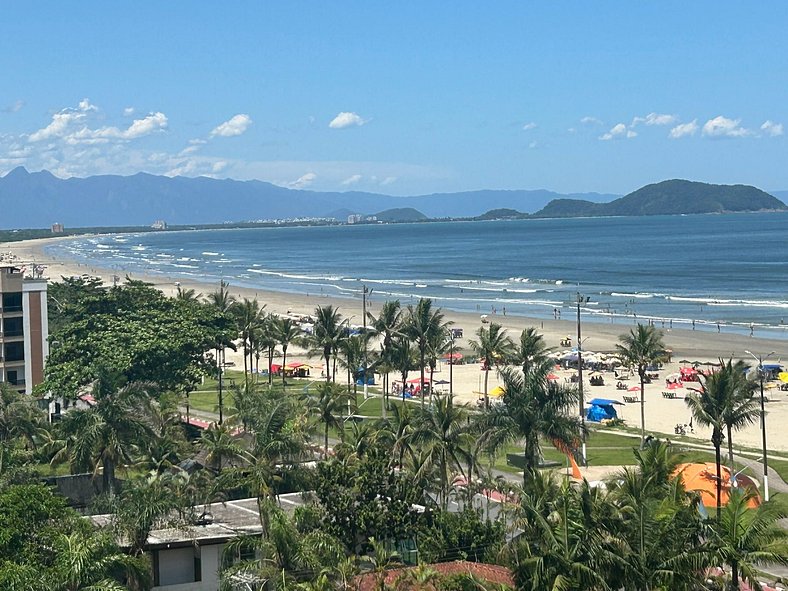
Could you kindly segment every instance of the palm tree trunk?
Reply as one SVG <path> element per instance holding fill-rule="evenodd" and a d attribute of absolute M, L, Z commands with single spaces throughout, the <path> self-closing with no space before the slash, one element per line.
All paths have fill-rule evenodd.
<path fill-rule="evenodd" d="M 721 447 L 719 439 L 719 436 L 716 432 L 713 437 L 714 439 L 716 468 L 716 516 L 718 523 L 721 516 L 721 493 L 722 489 L 721 474 Z"/>
<path fill-rule="evenodd" d="M 268 383 L 270 387 L 273 381 L 272 370 L 273 363 L 274 349 L 269 347 L 268 354 Z"/>
<path fill-rule="evenodd" d="M 739 580 L 739 566 L 737 561 L 733 560 L 731 562 L 731 575 L 730 588 L 737 591 L 740 589 Z"/>
<path fill-rule="evenodd" d="M 247 390 L 249 385 L 248 370 L 247 358 L 249 350 L 247 346 L 246 340 L 244 337 L 244 342 L 243 346 L 244 352 L 243 354 L 244 358 L 244 375 L 245 383 Z"/>
<path fill-rule="evenodd" d="M 104 492 L 106 492 L 110 498 L 114 497 L 115 491 L 115 468 L 114 463 L 111 459 L 105 458 L 103 461 L 103 478 Z"/>
<path fill-rule="evenodd" d="M 329 435 L 329 427 L 328 422 L 325 423 L 324 440 L 324 458 L 327 458 L 328 443 Z"/>
<path fill-rule="evenodd" d="M 430 365 L 430 399 L 432 403 L 432 398 L 434 394 L 433 388 L 434 378 L 434 367 Z"/>
<path fill-rule="evenodd" d="M 329 382 L 331 381 L 331 374 L 330 353 L 330 349 L 324 349 L 324 356 L 326 365 L 325 366 L 325 371 L 326 381 Z"/>

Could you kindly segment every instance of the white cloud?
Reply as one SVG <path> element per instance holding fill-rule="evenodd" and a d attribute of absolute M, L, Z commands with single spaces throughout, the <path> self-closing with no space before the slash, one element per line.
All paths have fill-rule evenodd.
<path fill-rule="evenodd" d="M 51 122 L 45 127 L 29 135 L 29 141 L 34 142 L 65 136 L 74 123 L 84 121 L 87 112 L 95 109 L 86 98 L 79 103 L 79 109 L 67 108 L 53 114 Z"/>
<path fill-rule="evenodd" d="M 697 118 L 692 121 L 687 123 L 680 124 L 672 128 L 669 133 L 669 138 L 674 139 L 678 139 L 683 137 L 695 135 L 699 127 L 697 123 Z"/>
<path fill-rule="evenodd" d="M 781 123 L 772 122 L 771 120 L 767 120 L 761 125 L 760 129 L 768 136 L 772 137 L 783 136 L 783 124 Z"/>
<path fill-rule="evenodd" d="M 702 135 L 714 138 L 735 138 L 744 137 L 752 135 L 751 131 L 740 126 L 741 119 L 729 119 L 723 116 L 718 116 L 707 121 L 703 126 L 702 131 Z"/>
<path fill-rule="evenodd" d="M 350 186 L 358 183 L 362 179 L 362 175 L 358 174 L 355 174 L 343 180 L 340 184 L 343 186 Z"/>
<path fill-rule="evenodd" d="M 627 128 L 627 126 L 623 123 L 618 123 L 607 132 L 598 138 L 604 141 L 616 139 L 630 139 L 637 136 L 637 132 Z"/>
<path fill-rule="evenodd" d="M 85 98 L 78 103 L 79 110 L 84 112 L 93 111 L 98 111 L 98 108 L 90 103 L 89 99 Z"/>
<path fill-rule="evenodd" d="M 535 149 L 539 147 L 539 145 L 537 141 L 533 141 L 528 144 L 529 149 Z"/>
<path fill-rule="evenodd" d="M 521 128 L 525 131 L 534 130 L 537 126 L 538 125 L 534 122 L 530 122 L 526 124 Z"/>
<path fill-rule="evenodd" d="M 385 186 L 390 185 L 395 182 L 397 181 L 398 177 L 394 176 L 389 176 L 385 178 L 380 182 L 380 186 Z"/>
<path fill-rule="evenodd" d="M 670 114 L 660 114 L 651 112 L 644 117 L 634 117 L 632 124 L 633 127 L 641 123 L 643 123 L 648 126 L 652 126 L 656 125 L 658 126 L 671 125 L 678 121 L 678 117 Z"/>
<path fill-rule="evenodd" d="M 287 184 L 288 187 L 294 189 L 300 189 L 305 188 L 311 185 L 318 176 L 312 172 L 308 172 L 300 177 L 294 181 Z"/>
<path fill-rule="evenodd" d="M 223 170 L 227 168 L 228 164 L 226 161 L 217 161 L 213 163 L 212 167 L 212 171 L 215 173 L 221 172 Z"/>
<path fill-rule="evenodd" d="M 584 117 L 580 119 L 580 123 L 584 125 L 603 125 L 603 122 L 599 119 L 595 117 L 591 116 L 584 116 Z"/>
<path fill-rule="evenodd" d="M 135 108 L 133 107 L 125 107 L 123 111 L 123 115 L 126 117 L 130 117 L 134 115 L 135 113 Z"/>
<path fill-rule="evenodd" d="M 362 126 L 370 120 L 361 117 L 357 114 L 353 112 L 341 112 L 329 123 L 329 127 L 333 129 L 342 129 L 354 126 Z"/>
<path fill-rule="evenodd" d="M 230 137 L 242 135 L 249 127 L 253 122 L 250 116 L 246 114 L 237 114 L 227 121 L 222 123 L 211 131 L 210 136 Z"/>

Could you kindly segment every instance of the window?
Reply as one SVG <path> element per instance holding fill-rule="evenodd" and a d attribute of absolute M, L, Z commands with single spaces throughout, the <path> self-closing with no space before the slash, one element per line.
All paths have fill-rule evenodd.
<path fill-rule="evenodd" d="M 2 296 L 2 307 L 5 312 L 15 312 L 22 311 L 22 292 L 12 292 L 10 293 L 4 293 Z"/>
<path fill-rule="evenodd" d="M 4 350 L 4 357 L 6 362 L 20 361 L 24 361 L 24 347 L 23 343 L 19 342 L 15 342 L 11 343 L 6 343 Z"/>
<path fill-rule="evenodd" d="M 9 318 L 5 320 L 3 327 L 3 335 L 6 337 L 17 337 L 23 335 L 23 319 L 18 317 L 16 318 Z"/>

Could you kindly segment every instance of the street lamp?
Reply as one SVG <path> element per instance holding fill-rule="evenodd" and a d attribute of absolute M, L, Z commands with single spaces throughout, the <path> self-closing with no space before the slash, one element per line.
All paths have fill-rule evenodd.
<path fill-rule="evenodd" d="M 761 425 L 762 434 L 763 468 L 764 496 L 764 500 L 768 502 L 769 498 L 768 473 L 767 446 L 766 426 L 765 417 L 764 396 L 763 373 L 763 360 L 768 358 L 776 352 L 773 351 L 765 356 L 758 356 L 747 350 L 744 351 L 758 362 L 758 369 L 760 389 Z"/>
<path fill-rule="evenodd" d="M 582 340 L 581 337 L 581 305 L 590 302 L 590 296 L 585 296 L 577 292 L 576 296 L 577 324 L 577 342 L 579 390 L 579 412 L 583 428 L 581 432 L 582 444 L 582 454 L 583 464 L 587 467 L 587 459 L 585 435 L 585 416 L 583 382 Z"/>
<path fill-rule="evenodd" d="M 362 292 L 363 334 L 363 363 L 364 367 L 363 376 L 363 386 L 364 400 L 368 400 L 368 378 L 367 373 L 368 369 L 367 364 L 367 312 L 366 307 L 367 297 L 374 290 L 368 289 L 366 285 L 362 285 Z M 382 416 L 386 419 L 385 404 L 385 395 L 383 398 L 383 411 Z"/>

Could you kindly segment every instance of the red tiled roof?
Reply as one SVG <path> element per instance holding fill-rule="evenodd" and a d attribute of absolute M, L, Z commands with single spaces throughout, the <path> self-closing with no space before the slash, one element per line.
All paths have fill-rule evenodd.
<path fill-rule="evenodd" d="M 454 561 L 425 565 L 442 576 L 463 575 L 471 575 L 497 585 L 505 585 L 514 589 L 514 581 L 512 573 L 509 568 L 497 565 L 464 561 Z M 355 577 L 356 591 L 373 591 L 376 586 L 375 573 L 366 573 Z M 400 576 L 415 567 L 389 569 L 386 573 L 385 581 L 386 585 L 393 585 Z"/>

